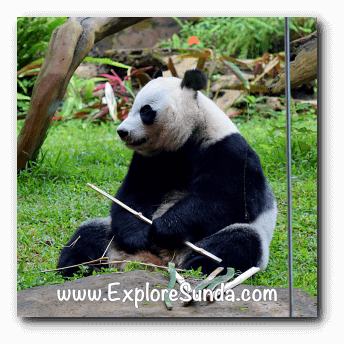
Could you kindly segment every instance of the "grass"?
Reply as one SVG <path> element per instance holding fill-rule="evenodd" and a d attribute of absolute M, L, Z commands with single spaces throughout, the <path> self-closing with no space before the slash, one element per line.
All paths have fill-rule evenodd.
<path fill-rule="evenodd" d="M 115 130 L 118 123 L 109 122 L 97 125 L 84 120 L 72 120 L 65 123 L 59 122 L 52 123 L 37 162 L 19 174 L 17 182 L 17 227 L 18 289 L 65 282 L 57 272 L 42 273 L 39 271 L 56 268 L 59 253 L 80 223 L 91 218 L 109 216 L 110 201 L 86 186 L 89 181 L 113 196 L 126 174 L 132 153 L 121 144 Z M 317 293 L 317 150 L 316 116 L 309 111 L 304 115 L 295 113 L 301 110 L 296 108 L 293 112 L 293 149 L 292 154 L 293 162 L 292 175 L 296 177 L 293 181 L 293 209 L 294 287 L 302 289 L 314 297 Z M 287 241 L 287 196 L 285 146 L 285 115 L 276 113 L 278 118 L 265 119 L 256 116 L 247 121 L 243 119 L 234 119 L 239 129 L 260 156 L 265 173 L 276 196 L 279 210 L 276 229 L 270 248 L 270 261 L 267 269 L 251 278 L 247 283 L 272 287 L 286 287 L 288 282 Z M 146 269 L 134 263 L 126 269 Z M 19 133 L 22 122 L 18 122 Z M 195 271 L 193 275 L 199 275 L 199 271 Z"/>

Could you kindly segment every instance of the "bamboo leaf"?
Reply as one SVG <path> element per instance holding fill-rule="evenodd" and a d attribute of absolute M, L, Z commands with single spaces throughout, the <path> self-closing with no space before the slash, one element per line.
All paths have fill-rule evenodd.
<path fill-rule="evenodd" d="M 232 268 L 227 268 L 227 272 L 226 275 L 220 276 L 217 277 L 212 280 L 210 284 L 207 288 L 209 290 L 213 290 L 221 283 L 227 282 L 228 280 L 234 276 L 234 269 Z"/>
<path fill-rule="evenodd" d="M 250 86 L 248 82 L 240 70 L 235 64 L 230 61 L 221 60 L 221 61 L 242 83 L 248 91 L 250 90 Z"/>
<path fill-rule="evenodd" d="M 84 62 L 98 63 L 103 64 L 107 64 L 116 67 L 128 69 L 130 68 L 130 66 L 117 62 L 110 60 L 112 59 L 106 58 L 95 58 L 87 56 L 83 61 Z"/>
<path fill-rule="evenodd" d="M 170 71 L 173 77 L 177 77 L 178 79 L 178 75 L 176 70 L 175 69 L 172 59 L 169 56 L 168 63 L 168 68 Z"/>
<path fill-rule="evenodd" d="M 261 74 L 253 81 L 253 85 L 254 84 L 267 73 L 274 67 L 278 64 L 279 64 L 279 59 L 280 58 L 276 57 L 265 66 L 262 74 Z"/>
<path fill-rule="evenodd" d="M 236 64 L 243 66 L 251 70 L 253 70 L 253 67 L 248 64 L 247 64 L 244 62 L 234 58 L 230 56 L 222 56 L 218 59 L 220 60 L 224 60 L 229 61 Z"/>
<path fill-rule="evenodd" d="M 177 57 L 181 59 L 188 58 L 202 58 L 206 59 L 206 60 L 210 58 L 213 59 L 213 55 L 214 55 L 211 49 L 205 49 L 205 50 L 201 52 L 199 51 L 190 51 L 186 53 L 179 56 Z"/>
<path fill-rule="evenodd" d="M 254 93 L 262 92 L 269 93 L 270 93 L 270 91 L 268 87 L 261 85 L 250 85 L 250 91 Z M 244 84 L 235 84 L 231 85 L 227 85 L 220 88 L 222 89 L 237 90 L 246 90 L 246 88 Z"/>
<path fill-rule="evenodd" d="M 145 67 L 141 68 L 135 70 L 125 77 L 124 78 L 123 80 L 127 80 L 129 78 L 133 76 L 137 76 L 145 72 L 145 71 L 150 69 L 154 67 L 150 66 L 149 67 Z"/>
<path fill-rule="evenodd" d="M 223 267 L 219 267 L 211 273 L 207 278 L 198 285 L 196 286 L 195 291 L 196 292 L 197 292 L 202 289 L 208 286 L 212 281 L 224 268 Z M 184 306 L 186 306 L 189 302 L 190 301 L 184 301 Z M 191 296 L 192 291 L 190 291 L 189 293 Z"/>
<path fill-rule="evenodd" d="M 167 290 L 170 292 L 174 286 L 176 282 L 176 274 L 175 267 L 174 263 L 169 263 L 170 281 L 168 287 L 167 285 Z M 173 307 L 169 298 L 169 293 L 165 293 L 164 298 L 165 303 L 168 310 L 172 310 Z"/>
<path fill-rule="evenodd" d="M 22 94 L 17 92 L 17 100 L 30 100 L 32 99 L 28 96 L 26 96 Z"/>
<path fill-rule="evenodd" d="M 41 58 L 41 59 L 36 60 L 30 63 L 22 68 L 18 71 L 17 72 L 17 77 L 21 77 L 25 75 L 28 75 L 29 72 L 34 70 L 36 71 L 38 70 L 39 72 L 39 69 L 43 63 L 44 59 L 45 58 Z"/>

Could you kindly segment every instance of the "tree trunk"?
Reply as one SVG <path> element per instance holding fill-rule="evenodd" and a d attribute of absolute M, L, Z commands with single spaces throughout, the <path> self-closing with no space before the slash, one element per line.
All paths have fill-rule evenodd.
<path fill-rule="evenodd" d="M 103 17 L 99 18 L 85 17 L 77 17 L 75 18 L 69 18 L 67 22 L 54 30 L 47 49 L 47 54 L 39 73 L 32 93 L 30 107 L 23 126 L 17 140 L 17 170 L 23 169 L 28 161 L 31 160 L 42 144 L 54 113 L 63 97 L 71 77 L 78 66 L 88 54 L 94 44 L 106 37 L 133 25 L 148 18 L 135 18 L 129 17 L 119 18 Z"/>
<path fill-rule="evenodd" d="M 294 41 L 290 43 L 291 51 L 290 76 L 290 86 L 292 90 L 317 78 L 317 31 L 316 31 L 310 35 Z M 285 71 L 283 70 L 271 83 L 268 87 L 272 94 L 280 94 L 284 92 L 285 88 Z"/>

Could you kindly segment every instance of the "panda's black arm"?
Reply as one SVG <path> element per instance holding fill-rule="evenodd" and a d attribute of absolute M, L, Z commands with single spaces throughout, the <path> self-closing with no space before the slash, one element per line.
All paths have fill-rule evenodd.
<path fill-rule="evenodd" d="M 149 231 L 150 233 L 150 225 L 146 223 L 139 219 L 129 212 L 118 205 L 113 203 L 111 211 L 112 225 L 112 233 L 115 237 L 116 242 L 119 246 L 122 249 L 129 253 L 134 253 L 143 250 L 148 250 L 150 246 Z M 146 211 L 139 207 L 137 207 L 138 211 L 142 213 L 143 215 L 147 213 Z"/>
<path fill-rule="evenodd" d="M 204 238 L 233 223 L 234 214 L 227 208 L 225 213 L 224 203 L 211 197 L 203 195 L 200 195 L 196 194 L 189 194 L 184 198 L 178 202 L 172 207 L 162 216 L 154 220 L 152 225 L 151 232 L 152 241 L 159 246 L 165 248 L 171 248 L 182 247 L 184 241 L 196 242 Z"/>
<path fill-rule="evenodd" d="M 195 172 L 191 179 L 191 183 L 188 188 L 188 195 L 172 206 L 164 215 L 153 221 L 151 232 L 152 240 L 161 247 L 170 248 L 176 245 L 180 246 L 184 240 L 194 242 L 217 232 L 225 227 L 235 223 L 246 223 L 255 219 L 262 210 L 264 203 L 265 180 L 258 157 L 241 137 L 234 137 L 227 142 L 223 141 L 206 150 L 200 158 Z"/>
<path fill-rule="evenodd" d="M 149 249 L 150 245 L 150 225 L 146 223 L 116 203 L 113 203 L 111 208 L 112 232 L 119 247 L 129 253 L 134 253 L 143 250 Z M 134 189 L 130 178 L 126 178 L 116 194 L 116 198 L 132 209 L 140 213 L 150 220 L 155 209 L 152 205 L 154 201 L 150 199 L 150 195 L 135 187 Z"/>

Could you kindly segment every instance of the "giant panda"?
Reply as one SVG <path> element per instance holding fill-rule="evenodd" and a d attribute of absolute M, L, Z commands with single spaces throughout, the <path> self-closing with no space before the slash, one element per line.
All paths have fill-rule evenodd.
<path fill-rule="evenodd" d="M 196 270 L 201 266 L 203 274 L 208 274 L 220 266 L 231 267 L 237 270 L 244 271 L 254 266 L 263 270 L 268 266 L 269 248 L 276 222 L 277 208 L 273 193 L 264 176 L 259 158 L 226 114 L 212 101 L 200 92 L 206 85 L 207 79 L 201 71 L 195 69 L 186 71 L 184 78 L 162 77 L 162 71 L 157 72 L 154 79 L 145 85 L 137 95 L 128 116 L 117 128 L 118 135 L 127 148 L 134 151 L 128 172 L 115 197 L 154 222 L 151 226 L 113 202 L 110 217 L 87 221 L 79 228 L 61 252 L 57 268 L 61 268 L 95 260 L 106 254 L 110 262 L 139 259 L 159 265 L 166 265 L 170 260 L 179 268 Z M 185 239 L 222 259 L 220 264 L 192 250 L 184 244 Z M 64 276 L 72 276 L 78 268 L 62 269 Z M 121 263 L 112 263 L 104 266 L 120 267 Z M 100 266 L 89 266 L 90 272 Z"/>

